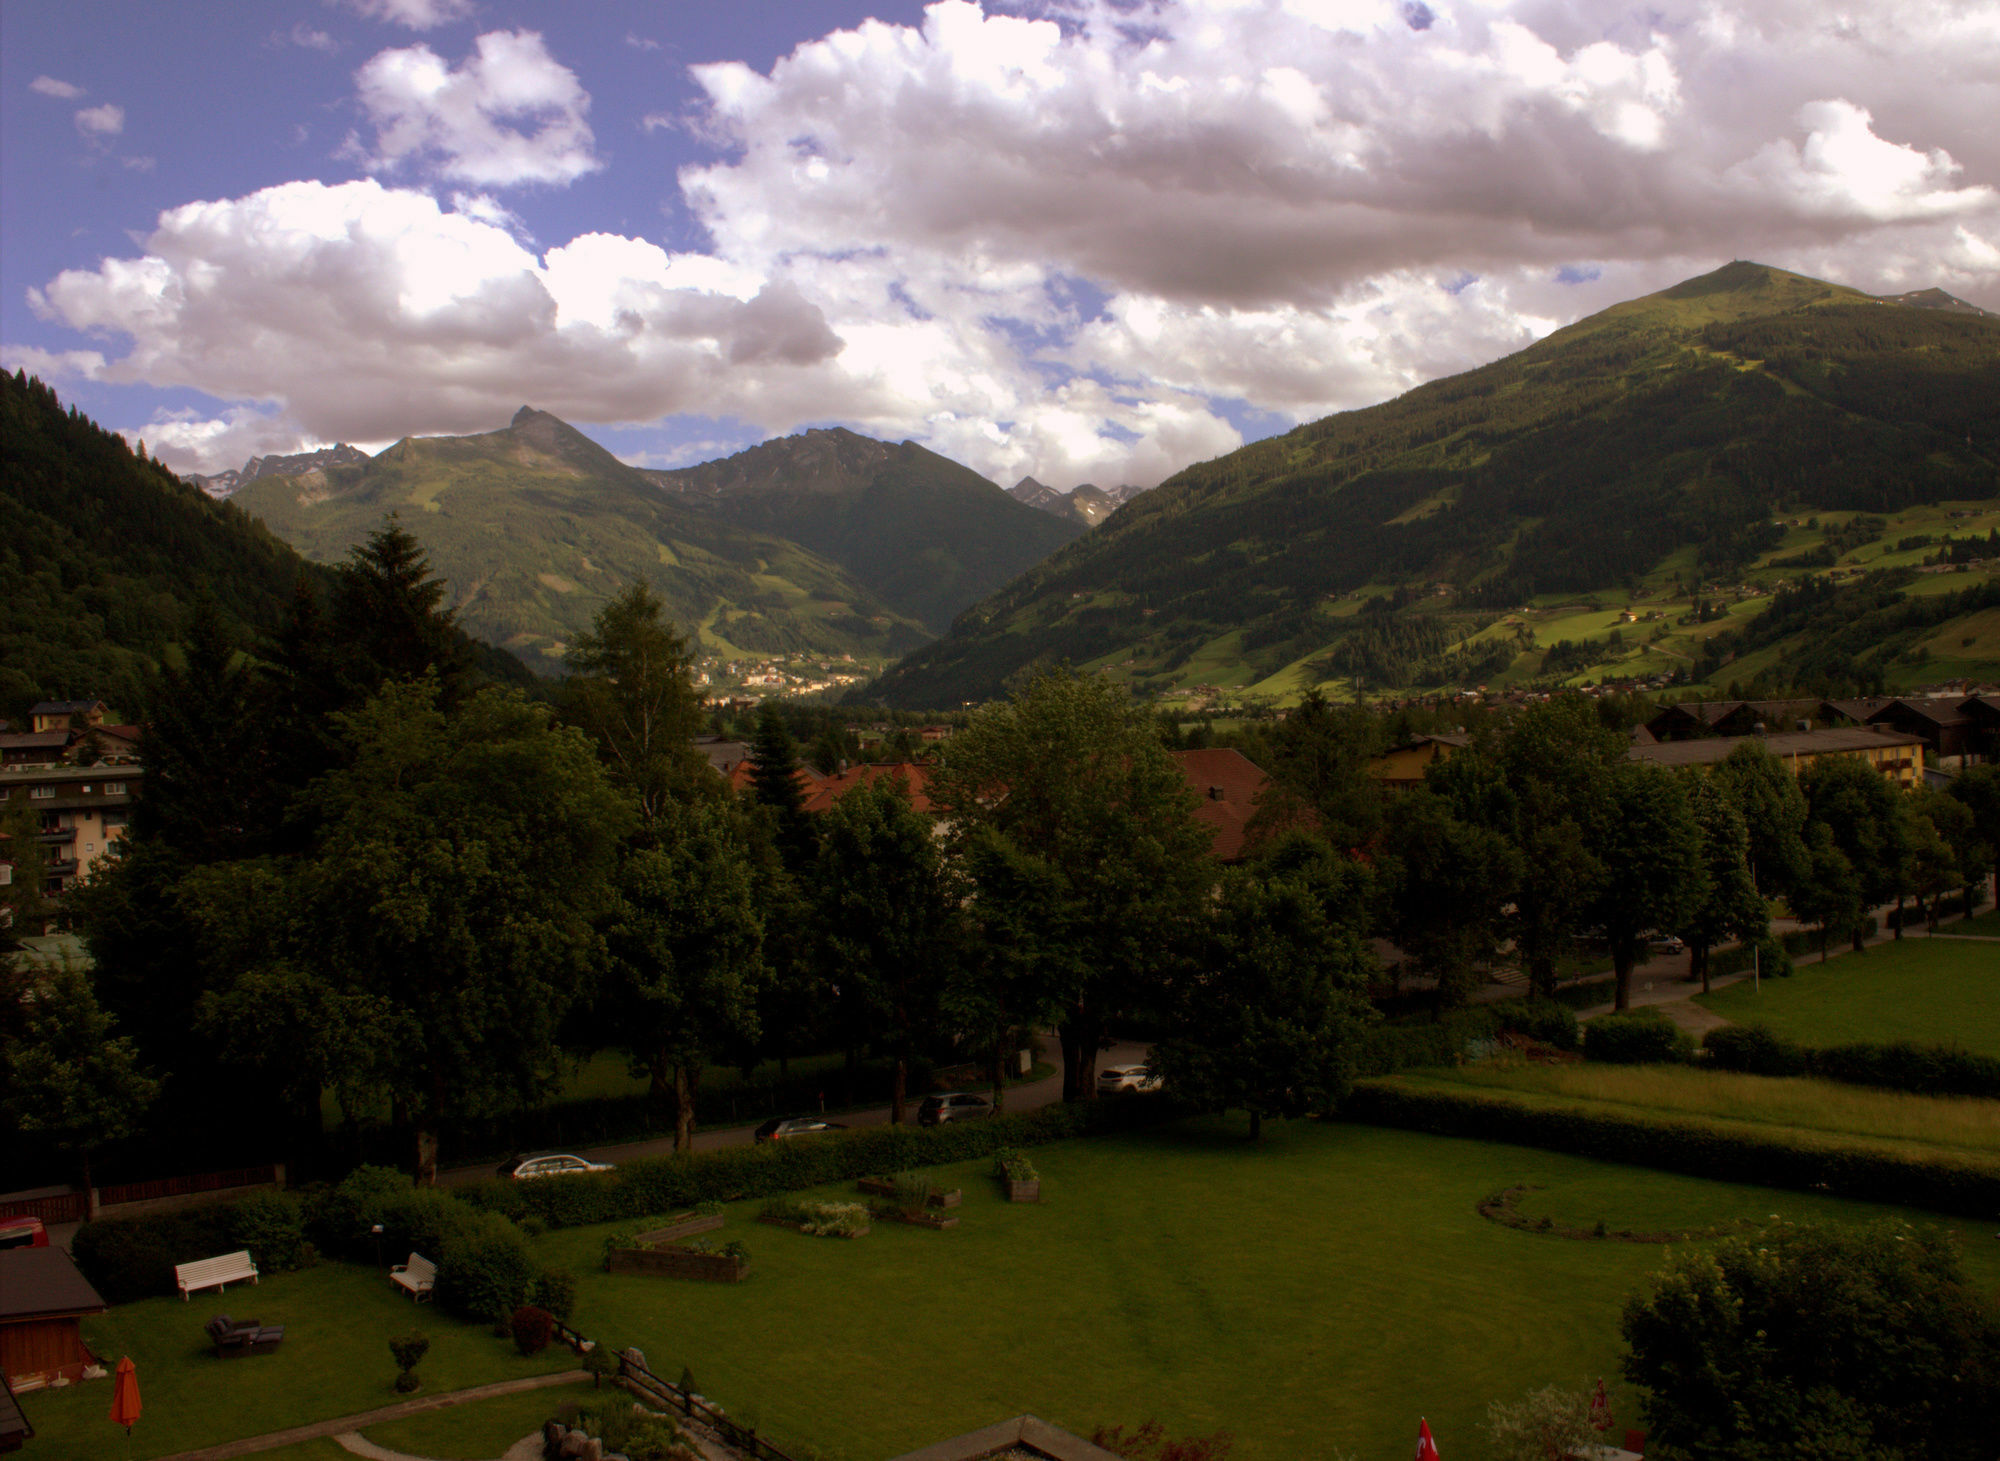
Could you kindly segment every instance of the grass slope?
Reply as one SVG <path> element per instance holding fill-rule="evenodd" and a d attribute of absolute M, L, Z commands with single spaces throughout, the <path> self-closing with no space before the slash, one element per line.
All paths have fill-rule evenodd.
<path fill-rule="evenodd" d="M 1761 991 L 1745 981 L 1695 998 L 1697 1002 L 1731 1022 L 1764 1024 L 1786 1037 L 1811 1045 L 1905 1040 L 1959 1046 L 1982 1054 L 2000 1056 L 2000 944 L 1912 937 L 1820 963 L 1802 961 L 1790 979 L 1762 981 Z M 1959 925 L 1947 922 L 1940 932 L 1954 933 Z"/>
<path fill-rule="evenodd" d="M 681 501 L 746 529 L 787 538 L 847 570 L 895 609 L 942 635 L 956 614 L 1081 534 L 1088 525 L 1027 507 L 969 468 L 906 441 L 897 446 L 836 428 L 810 431 L 761 444 L 735 456 L 686 469 L 645 473 Z"/>
<path fill-rule="evenodd" d="M 897 612 L 835 564 L 783 538 L 734 525 L 672 501 L 644 476 L 553 416 L 524 407 L 506 429 L 471 437 L 404 439 L 362 465 L 253 481 L 233 498 L 314 561 L 336 560 L 392 511 L 425 543 L 467 630 L 551 668 L 609 597 L 636 577 L 650 581 L 665 602 L 669 618 L 708 648 L 727 654 L 790 651 L 849 652 L 872 662 L 900 653 L 929 637 L 919 622 Z"/>
<path fill-rule="evenodd" d="M 1490 681 L 1504 674 L 1568 679 L 1592 664 L 1546 665 L 1555 630 L 1537 628 L 1538 643 L 1465 651 L 1505 614 L 1603 595 L 1668 594 L 1676 577 L 1729 583 L 1807 545 L 1821 514 L 1899 513 L 1949 501 L 1993 507 L 2000 446 L 2000 319 L 1884 304 L 1853 291 L 1747 262 L 1583 320 L 1504 360 L 1418 389 L 1383 405 L 1337 415 L 1186 470 L 961 617 L 951 635 L 899 664 L 870 693 L 911 707 L 990 696 L 1015 669 L 1054 657 L 1097 665 L 1154 691 L 1203 683 L 1295 691 L 1305 683 L 1365 683 L 1375 688 Z M 1686 665 L 1694 656 L 1682 645 L 1658 651 L 1653 671 Z M 1354 596 L 1386 599 L 1389 615 L 1354 615 Z M 1231 633 L 1227 674 L 1204 662 Z"/>
<path fill-rule="evenodd" d="M 578 1322 L 613 1345 L 637 1344 L 667 1374 L 690 1366 L 704 1390 L 783 1444 L 808 1444 L 847 1461 L 873 1461 L 1027 1410 L 1087 1436 L 1097 1425 L 1161 1420 L 1172 1433 L 1233 1431 L 1238 1461 L 1278 1461 L 1340 1448 L 1357 1455 L 1399 1455 L 1424 1414 L 1454 1461 L 1481 1461 L 1485 1405 L 1544 1384 L 1608 1380 L 1619 1419 L 1637 1424 L 1635 1397 L 1617 1379 L 1619 1307 L 1660 1265 L 1659 1249 L 1612 1242 L 1579 1242 L 1503 1228 L 1476 1215 L 1477 1201 L 1515 1183 L 1541 1184 L 1536 1200 L 1565 1219 L 1667 1229 L 1770 1216 L 1862 1220 L 1883 1210 L 1829 1199 L 1671 1176 L 1537 1151 L 1339 1124 L 1283 1124 L 1260 1150 L 1244 1142 L 1241 1123 L 1210 1122 L 1150 1135 L 1037 1148 L 1046 1202 L 1036 1207 L 1002 1204 L 980 1163 L 940 1169 L 944 1183 L 965 1190 L 959 1228 L 935 1233 L 884 1223 L 856 1242 L 819 1240 L 752 1224 L 755 1204 L 734 1205 L 724 1233 L 751 1246 L 755 1273 L 737 1287 L 671 1282 L 597 1272 L 601 1228 L 547 1235 L 541 1248 L 583 1274 Z M 1966 1225 L 1969 1258 L 1982 1285 L 2000 1283 L 1990 1238 Z"/>

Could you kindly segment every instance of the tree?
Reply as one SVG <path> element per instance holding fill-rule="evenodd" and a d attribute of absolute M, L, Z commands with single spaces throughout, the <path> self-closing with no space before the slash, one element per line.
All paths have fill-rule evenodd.
<path fill-rule="evenodd" d="M 1520 859 L 1506 839 L 1496 831 L 1454 818 L 1445 799 L 1422 787 L 1399 796 L 1388 817 L 1381 849 L 1393 867 L 1388 924 L 1389 937 L 1437 982 L 1436 1012 L 1441 1014 L 1466 1000 L 1477 983 L 1477 965 L 1495 955 L 1504 925 L 1504 911 L 1521 880 Z"/>
<path fill-rule="evenodd" d="M 1829 938 L 1858 929 L 1863 915 L 1861 884 L 1848 858 L 1835 843 L 1831 830 L 1823 824 L 1810 825 L 1805 841 L 1808 855 L 1808 875 L 1789 897 L 1794 914 L 1802 921 L 1818 927 L 1821 962 L 1827 959 Z"/>
<path fill-rule="evenodd" d="M 138 1133 L 145 1109 L 157 1098 L 161 1084 L 143 1071 L 131 1040 L 112 1034 L 116 1023 L 100 1007 L 85 973 L 67 964 L 50 972 L 35 988 L 22 1033 L 5 1046 L 7 1111 L 23 1134 L 42 1135 L 58 1148 L 80 1157 L 84 1188 L 92 1188 L 91 1156 L 98 1148 Z"/>
<path fill-rule="evenodd" d="M 1623 1373 L 1646 1392 L 1640 1404 L 1653 1443 L 1665 1450 L 1723 1461 L 1809 1461 L 1920 1456 L 1938 1461 L 1983 1461 L 1992 1455 L 1991 1417 L 2000 1413 L 2000 1310 L 1964 1275 L 1954 1240 L 1946 1233 L 1891 1221 L 1856 1227 L 1775 1224 L 1753 1238 L 1727 1238 L 1711 1252 L 1689 1249 L 1676 1252 L 1649 1291 L 1628 1300 L 1620 1327 L 1629 1346 Z"/>
<path fill-rule="evenodd" d="M 700 1071 L 738 1042 L 754 1040 L 758 1034 L 756 995 L 764 974 L 762 916 L 755 900 L 755 880 L 745 829 L 732 807 L 719 801 L 685 805 L 666 800 L 651 822 L 651 844 L 632 849 L 619 871 L 619 905 L 608 932 L 613 963 L 600 1013 L 608 1018 L 638 1071 L 648 1074 L 656 1101 L 671 1091 L 675 1110 L 675 1151 L 689 1149 Z"/>
<path fill-rule="evenodd" d="M 672 800 L 698 794 L 709 774 L 692 742 L 702 723 L 700 700 L 692 681 L 687 642 L 661 619 L 662 603 L 645 582 L 636 581 L 611 599 L 596 616 L 591 630 L 579 636 L 566 657 L 573 673 L 564 686 L 564 713 L 593 738 L 614 782 L 633 796 L 644 829 L 654 827 Z"/>
<path fill-rule="evenodd" d="M 1947 793 L 1965 805 L 1973 814 L 1973 832 L 1985 849 L 1987 865 L 1991 868 L 1994 902 L 2000 906 L 2000 764 L 1989 764 L 1963 769 L 1953 780 Z M 1973 911 L 1968 904 L 1967 915 Z"/>
<path fill-rule="evenodd" d="M 1809 824 L 1825 827 L 1851 868 L 1859 898 L 1859 911 L 1848 927 L 1856 952 L 1864 946 L 1863 920 L 1858 913 L 1894 899 L 1905 885 L 1907 854 L 1898 799 L 1902 794 L 1874 767 L 1850 757 L 1821 757 L 1800 772 L 1800 788 L 1808 804 Z"/>
<path fill-rule="evenodd" d="M 814 830 L 803 809 L 804 791 L 796 746 L 775 703 L 767 701 L 760 706 L 749 757 L 752 800 L 769 809 L 776 843 L 788 869 L 798 876 L 811 864 L 814 847 Z"/>
<path fill-rule="evenodd" d="M 1916 820 L 1906 819 L 1906 829 L 1914 831 L 1920 824 L 1927 824 L 1944 849 L 1951 875 L 1950 885 L 1962 891 L 1965 918 L 1974 917 L 1980 885 L 1993 867 L 1995 853 L 1980 831 L 1972 804 L 1929 787 L 1920 787 L 1904 799 Z M 1934 859 L 1936 848 L 1926 849 Z"/>
<path fill-rule="evenodd" d="M 513 692 L 482 690 L 448 712 L 435 676 L 394 684 L 339 722 L 351 763 L 326 775 L 311 793 L 323 832 L 299 879 L 301 940 L 292 960 L 333 988 L 372 998 L 391 1013 L 366 1077 L 387 1092 L 415 1129 L 419 1181 L 434 1181 L 439 1125 L 450 1114 L 545 1094 L 556 1078 L 558 1026 L 567 1012 L 593 994 L 607 958 L 599 925 L 611 913 L 618 842 L 636 821 L 628 802 L 608 785 L 582 732 L 551 726 L 549 713 Z"/>
<path fill-rule="evenodd" d="M 1954 841 L 1942 833 L 1945 826 L 1963 835 L 1968 830 L 1972 815 L 1961 802 L 1925 786 L 1902 800 L 1900 809 L 1904 815 L 1903 839 L 1907 848 L 1907 886 L 1915 894 L 1929 930 L 1936 931 L 1941 911 L 1938 903 L 1946 892 L 1972 880 L 1963 877 Z M 1901 919 L 1896 932 L 1901 935 Z"/>
<path fill-rule="evenodd" d="M 1765 898 L 1786 896 L 1809 875 L 1809 860 L 1804 838 L 1808 809 L 1795 775 L 1756 738 L 1747 738 L 1716 766 L 1710 774 L 1729 792 L 1749 835 L 1748 859 L 1754 884 Z"/>
<path fill-rule="evenodd" d="M 1207 927 L 1202 955 L 1176 990 L 1172 1032 L 1154 1047 L 1148 1061 L 1177 1096 L 1203 1109 L 1247 1111 L 1252 1140 L 1260 1139 L 1264 1119 L 1330 1111 L 1351 1087 L 1353 1044 L 1373 1013 L 1364 997 L 1374 965 L 1373 953 L 1356 930 L 1330 923 L 1315 892 L 1303 880 L 1283 877 L 1266 881 L 1248 870 L 1232 869 L 1225 875 Z"/>
<path fill-rule="evenodd" d="M 944 762 L 926 785 L 927 794 L 949 819 L 956 849 L 983 828 L 1039 859 L 1056 880 L 1053 895 L 1065 912 L 1040 943 L 1037 968 L 1045 1006 L 1059 1009 L 1066 1100 L 1095 1097 L 1095 1061 L 1109 1019 L 1129 1007 L 1143 990 L 1156 986 L 1191 944 L 1215 874 L 1209 830 L 1193 818 L 1194 794 L 1145 715 L 1135 710 L 1122 687 L 1062 667 L 1024 681 L 1008 701 L 982 707 L 949 743 Z"/>
<path fill-rule="evenodd" d="M 847 1001 L 883 1034 L 894 1059 L 891 1120 L 904 1121 L 909 1063 L 937 1031 L 942 995 L 961 942 L 959 890 L 949 874 L 929 818 L 913 809 L 905 784 L 899 779 L 867 782 L 845 793 L 826 814 L 813 881 L 818 926 L 829 966 Z"/>
<path fill-rule="evenodd" d="M 1701 835 L 1682 785 L 1671 772 L 1653 764 L 1626 761 L 1611 770 L 1592 839 L 1602 870 L 1589 909 L 1605 930 L 1616 974 L 1615 1010 L 1629 1009 L 1631 973 L 1650 934 L 1682 926 L 1707 893 Z"/>
<path fill-rule="evenodd" d="M 429 559 L 421 544 L 392 514 L 336 568 L 329 626 L 347 703 L 357 707 L 386 683 L 435 675 L 443 702 L 449 706 L 470 688 L 471 659 L 468 643 L 457 629 L 453 612 L 444 606 L 445 580 L 432 575 Z"/>
<path fill-rule="evenodd" d="M 1769 930 L 1769 909 L 1756 888 L 1750 865 L 1751 837 L 1728 784 L 1696 770 L 1684 780 L 1688 804 L 1700 837 L 1703 873 L 1697 884 L 1698 893 L 1678 931 L 1689 945 L 1692 966 L 1702 979 L 1704 993 L 1709 991 L 1709 953 L 1714 944 L 1726 938 L 1759 939 Z"/>
<path fill-rule="evenodd" d="M 0 963 L 4 963 L 20 945 L 20 940 L 40 934 L 57 905 L 47 894 L 47 853 L 39 837 L 40 817 L 22 797 L 9 797 L 0 802 L 0 863 L 6 863 L 6 882 L 0 882 Z"/>
<path fill-rule="evenodd" d="M 1271 779 L 1253 818 L 1252 831 L 1262 836 L 1303 822 L 1315 826 L 1333 845 L 1356 848 L 1370 841 L 1382 819 L 1383 788 L 1367 771 L 1381 744 L 1381 722 L 1364 704 L 1337 709 L 1316 689 L 1310 689 L 1270 737 L 1267 771 Z"/>
<path fill-rule="evenodd" d="M 975 1041 L 984 1046 L 995 1109 L 1004 1110 L 1006 1083 L 1003 1063 L 1009 1050 L 1020 1048 L 1044 1022 L 1060 1013 L 1050 1005 L 1050 990 L 1079 984 L 1082 971 L 1064 966 L 1064 961 L 1077 956 L 1082 944 L 1065 925 L 1071 914 L 1061 875 L 1042 858 L 989 827 L 981 827 L 962 848 L 970 937 L 943 994 L 947 1022 L 975 1033 Z"/>

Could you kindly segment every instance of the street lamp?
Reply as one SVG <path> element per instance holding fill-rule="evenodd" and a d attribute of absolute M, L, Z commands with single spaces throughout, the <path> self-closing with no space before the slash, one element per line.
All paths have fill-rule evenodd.
<path fill-rule="evenodd" d="M 378 1269 L 382 1266 L 381 1242 L 385 1230 L 383 1224 L 378 1223 L 373 1225 L 370 1230 L 374 1243 L 376 1262 Z"/>

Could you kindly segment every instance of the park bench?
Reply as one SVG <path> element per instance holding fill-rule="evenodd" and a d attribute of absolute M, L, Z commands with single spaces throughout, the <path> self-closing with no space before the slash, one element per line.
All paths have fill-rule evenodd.
<path fill-rule="evenodd" d="M 231 1358 L 254 1354 L 274 1353 L 284 1338 L 284 1326 L 262 1326 L 257 1319 L 234 1320 L 225 1314 L 211 1319 L 205 1327 L 219 1358 Z"/>
<path fill-rule="evenodd" d="M 389 1275 L 393 1283 L 407 1291 L 414 1301 L 420 1302 L 432 1295 L 436 1276 L 436 1264 L 413 1251 L 409 1256 L 407 1262 L 392 1269 Z"/>
<path fill-rule="evenodd" d="M 247 1280 L 254 1284 L 258 1283 L 258 1270 L 248 1250 L 174 1266 L 177 1286 L 185 1303 L 193 1292 L 210 1287 L 226 1290 L 226 1283 Z"/>

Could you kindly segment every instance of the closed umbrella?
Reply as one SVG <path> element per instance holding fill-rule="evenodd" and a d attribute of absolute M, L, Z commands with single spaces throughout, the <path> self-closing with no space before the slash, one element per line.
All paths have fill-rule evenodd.
<path fill-rule="evenodd" d="M 115 1385 L 109 1417 L 113 1423 L 125 1426 L 129 1435 L 133 1423 L 139 1418 L 142 1407 L 135 1366 L 130 1357 L 121 1357 L 116 1370 Z"/>

